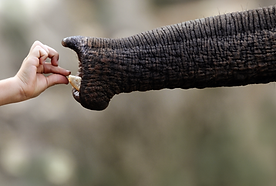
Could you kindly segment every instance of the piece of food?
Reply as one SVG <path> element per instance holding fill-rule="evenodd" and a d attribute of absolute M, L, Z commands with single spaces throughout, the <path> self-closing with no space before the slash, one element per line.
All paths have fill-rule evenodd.
<path fill-rule="evenodd" d="M 72 75 L 69 75 L 68 79 L 71 85 L 78 91 L 80 90 L 81 81 L 81 77 Z"/>

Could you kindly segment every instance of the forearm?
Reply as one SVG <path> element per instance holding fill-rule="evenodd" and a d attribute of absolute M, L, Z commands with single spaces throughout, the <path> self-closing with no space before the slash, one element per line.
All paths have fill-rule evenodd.
<path fill-rule="evenodd" d="M 13 78 L 3 79 L 5 80 L 0 80 L 0 106 L 3 105 L 11 103 L 19 102 L 24 100 L 24 97 L 21 90 L 17 80 L 16 77 L 11 77 Z"/>

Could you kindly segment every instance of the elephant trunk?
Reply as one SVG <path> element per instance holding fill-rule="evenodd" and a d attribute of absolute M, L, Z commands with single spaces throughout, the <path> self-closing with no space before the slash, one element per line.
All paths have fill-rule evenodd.
<path fill-rule="evenodd" d="M 63 45 L 76 51 L 78 55 L 80 63 L 79 76 L 82 78 L 80 90 L 73 89 L 75 99 L 79 101 L 85 108 L 96 110 L 101 110 L 106 108 L 111 98 L 116 94 L 123 92 L 154 90 L 166 88 L 198 88 L 228 86 L 237 86 L 258 83 L 267 83 L 276 80 L 276 11 L 274 6 L 270 7 L 253 10 L 232 13 L 190 21 L 163 27 L 126 38 L 116 39 L 94 38 L 78 36 L 68 37 L 63 40 Z"/>

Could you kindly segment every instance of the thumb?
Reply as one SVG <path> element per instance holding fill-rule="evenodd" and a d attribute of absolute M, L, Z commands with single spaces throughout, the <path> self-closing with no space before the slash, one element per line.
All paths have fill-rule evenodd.
<path fill-rule="evenodd" d="M 51 75 L 47 77 L 46 76 L 47 84 L 47 88 L 57 84 L 67 84 L 69 83 L 68 79 L 64 76 L 59 74 L 53 74 Z"/>

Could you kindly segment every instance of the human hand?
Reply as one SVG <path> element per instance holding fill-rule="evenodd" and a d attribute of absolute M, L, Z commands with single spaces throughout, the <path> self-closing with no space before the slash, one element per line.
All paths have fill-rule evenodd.
<path fill-rule="evenodd" d="M 35 41 L 32 46 L 27 57 L 24 60 L 20 69 L 14 78 L 17 81 L 20 88 L 21 99 L 20 101 L 26 100 L 37 96 L 45 90 L 50 87 L 57 84 L 68 84 L 68 79 L 66 78 L 70 73 L 70 71 L 64 69 L 58 66 L 59 54 L 52 48 L 39 42 L 40 41 Z M 51 58 L 51 62 L 45 62 L 47 58 Z M 53 73 L 48 76 L 43 75 Z"/>

